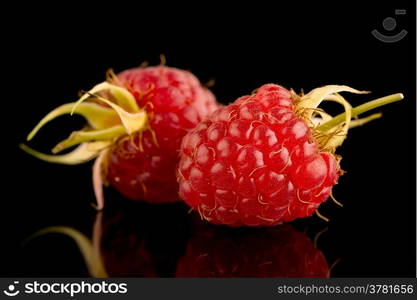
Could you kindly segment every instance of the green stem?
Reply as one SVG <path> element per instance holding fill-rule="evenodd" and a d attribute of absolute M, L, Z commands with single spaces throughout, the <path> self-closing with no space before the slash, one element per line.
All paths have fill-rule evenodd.
<path fill-rule="evenodd" d="M 354 117 L 373 109 L 384 105 L 398 101 L 404 98 L 403 93 L 398 93 L 380 98 L 374 100 L 358 106 L 351 110 L 352 117 Z M 341 113 L 318 127 L 317 130 L 322 131 L 326 131 L 331 129 L 345 121 L 346 113 Z"/>

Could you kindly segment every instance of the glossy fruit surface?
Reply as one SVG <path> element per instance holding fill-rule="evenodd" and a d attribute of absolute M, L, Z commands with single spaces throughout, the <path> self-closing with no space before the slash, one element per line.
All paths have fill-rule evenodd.
<path fill-rule="evenodd" d="M 230 105 L 220 108 L 184 137 L 181 147 L 181 157 L 177 177 L 180 187 L 180 195 L 184 201 L 200 214 L 202 218 L 215 224 L 223 224 L 231 226 L 270 226 L 309 216 L 316 212 L 319 205 L 327 199 L 342 172 L 339 165 L 340 157 L 334 154 L 335 150 L 343 141 L 349 128 L 362 124 L 381 115 L 373 115 L 364 119 L 351 121 L 352 116 L 359 114 L 337 93 L 343 91 L 355 93 L 364 93 L 345 86 L 327 86 L 313 90 L 308 94 L 299 96 L 278 85 L 267 83 L 250 96 L 243 96 Z M 334 118 L 316 107 L 325 100 L 338 102 L 344 106 L 345 113 Z"/>
<path fill-rule="evenodd" d="M 209 119 L 203 122 L 185 137 L 181 150 L 182 157 L 179 168 L 181 194 L 184 200 L 211 222 L 235 226 L 244 225 L 251 226 L 272 225 L 297 218 L 311 215 L 320 203 L 328 197 L 332 186 L 337 181 L 339 170 L 338 164 L 332 155 L 325 153 L 319 153 L 318 143 L 313 140 L 307 123 L 296 115 L 290 91 L 276 85 L 264 85 L 254 95 L 240 98 L 233 104 L 219 110 Z"/>
<path fill-rule="evenodd" d="M 209 90 L 203 87 L 195 76 L 188 72 L 182 70 L 162 66 L 158 67 L 138 68 L 125 71 L 117 75 L 117 84 L 127 89 L 135 98 L 139 107 L 144 108 L 149 118 L 149 126 L 151 130 L 141 131 L 131 136 L 120 139 L 114 146 L 109 157 L 107 178 L 110 184 L 116 188 L 124 195 L 129 198 L 138 200 L 142 199 L 153 203 L 177 201 L 178 186 L 175 179 L 175 168 L 178 162 L 178 150 L 183 136 L 207 115 L 217 108 L 214 96 Z"/>

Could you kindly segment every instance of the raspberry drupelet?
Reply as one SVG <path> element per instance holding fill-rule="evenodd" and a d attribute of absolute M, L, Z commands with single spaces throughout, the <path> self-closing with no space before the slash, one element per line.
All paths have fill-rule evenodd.
<path fill-rule="evenodd" d="M 152 203 L 172 202 L 178 200 L 178 187 L 175 176 L 175 169 L 178 162 L 178 150 L 183 136 L 206 116 L 211 113 L 218 107 L 214 96 L 207 88 L 203 87 L 197 78 L 189 72 L 161 65 L 156 67 L 136 68 L 124 71 L 117 75 L 110 72 L 107 81 L 97 85 L 75 102 L 62 105 L 47 115 L 28 136 L 28 140 L 32 139 L 39 129 L 46 123 L 63 114 L 74 113 L 82 115 L 88 122 L 88 126 L 83 130 L 73 132 L 68 139 L 61 142 L 52 150 L 54 154 L 78 144 L 78 148 L 67 154 L 61 155 L 46 155 L 33 150 L 24 145 L 20 146 L 26 151 L 39 158 L 53 163 L 78 164 L 97 158 L 93 167 L 93 183 L 99 209 L 103 208 L 103 199 L 102 182 L 110 184 L 126 197 L 136 200 L 142 200 Z"/>
<path fill-rule="evenodd" d="M 342 171 L 339 164 L 341 157 L 335 154 L 335 150 L 343 141 L 349 128 L 365 123 L 381 116 L 374 114 L 363 119 L 351 120 L 351 118 L 372 108 L 401 99 L 403 95 L 397 94 L 378 99 L 352 109 L 348 102 L 337 93 L 347 91 L 354 93 L 364 93 L 345 86 L 327 86 L 313 90 L 308 94 L 299 96 L 278 85 L 267 83 L 250 96 L 243 96 L 228 106 L 220 108 L 184 137 L 181 147 L 181 158 L 177 174 L 182 199 L 210 223 L 234 226 L 270 226 L 311 215 L 317 210 L 318 206 L 328 198 Z M 346 112 L 333 118 L 317 107 L 324 100 L 339 102 L 344 106 Z"/>

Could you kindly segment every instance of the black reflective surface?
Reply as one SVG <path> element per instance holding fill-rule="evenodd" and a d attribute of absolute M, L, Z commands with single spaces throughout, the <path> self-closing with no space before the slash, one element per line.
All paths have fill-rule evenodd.
<path fill-rule="evenodd" d="M 220 226 L 213 226 L 201 220 L 197 214 L 190 214 L 182 203 L 153 206 L 135 203 L 119 199 L 107 206 L 106 211 L 97 213 L 91 223 L 91 229 L 81 232 L 90 242 L 93 247 L 84 254 L 98 253 L 108 276 L 115 277 L 329 277 L 333 268 L 337 265 L 339 259 L 329 262 L 319 247 L 324 241 L 329 228 L 325 226 L 319 233 L 303 224 L 284 225 L 267 228 L 231 228 Z M 57 232 L 46 234 L 26 242 L 23 252 L 24 260 L 20 262 L 23 269 L 43 270 L 39 272 L 59 272 L 60 267 L 65 267 L 64 274 L 75 267 L 73 262 L 71 267 L 66 266 L 69 259 L 73 259 L 81 253 L 74 240 L 68 236 Z M 94 271 L 99 268 L 99 263 L 93 263 L 86 274 L 94 276 L 102 276 Z M 76 264 L 79 268 L 90 262 L 80 257 Z"/>
<path fill-rule="evenodd" d="M 215 77 L 216 83 L 212 89 L 221 103 L 228 103 L 267 82 L 275 82 L 298 91 L 302 88 L 306 91 L 318 86 L 335 83 L 373 91 L 371 95 L 348 97 L 355 104 L 392 93 L 404 92 L 406 100 L 381 109 L 383 118 L 351 131 L 347 140 L 337 153 L 343 155 L 342 168 L 347 171 L 334 190 L 335 197 L 345 205 L 342 209 L 329 200 L 319 210 L 331 220 L 328 224 L 316 217 L 291 222 L 287 230 L 298 232 L 300 239 L 312 244 L 317 234 L 327 228 L 318 238 L 316 251 L 322 254 L 329 269 L 333 265 L 330 275 L 336 277 L 415 277 L 416 234 L 415 227 L 415 50 L 414 9 L 411 2 L 379 3 L 377 8 L 351 2 L 341 8 L 316 4 L 312 8 L 299 4 L 276 7 L 251 7 L 229 14 L 218 8 L 205 19 L 201 10 L 185 16 L 158 9 L 158 22 L 154 13 L 138 16 L 131 7 L 120 7 L 120 15 L 113 11 L 102 14 L 95 12 L 89 16 L 111 16 L 111 22 L 75 22 L 89 15 L 84 9 L 50 14 L 45 12 L 37 14 L 19 11 L 14 20 L 21 25 L 9 29 L 11 52 L 7 86 L 3 109 L 2 161 L 1 240 L 0 276 L 76 277 L 89 275 L 83 259 L 75 243 L 65 236 L 49 234 L 22 245 L 26 238 L 41 228 L 57 225 L 71 226 L 92 239 L 97 215 L 92 206 L 91 165 L 75 166 L 52 165 L 35 159 L 20 151 L 17 146 L 36 123 L 46 112 L 60 104 L 75 99 L 79 90 L 86 89 L 103 80 L 105 71 L 112 66 L 117 71 L 138 65 L 145 60 L 157 65 L 160 53 L 167 55 L 168 65 L 192 70 L 204 83 Z M 101 249 L 110 274 L 116 276 L 175 276 L 180 265 L 184 273 L 206 247 L 208 253 L 220 253 L 220 257 L 203 262 L 199 274 L 218 276 L 237 276 L 250 270 L 241 270 L 242 265 L 265 265 L 282 255 L 268 250 L 267 243 L 273 248 L 280 243 L 280 229 L 202 229 L 184 203 L 156 206 L 124 200 L 114 191 L 109 188 L 106 192 L 107 205 L 102 217 Z M 36 149 L 47 150 L 83 122 L 77 117 L 64 117 L 47 127 L 31 145 Z M 397 19 L 397 26 L 408 29 L 409 34 L 399 43 L 385 44 L 375 39 L 370 32 L 376 28 L 383 32 L 382 20 L 393 14 L 395 8 L 407 8 L 407 15 Z M 273 256 L 264 260 L 238 253 L 235 261 L 228 258 L 231 253 L 213 250 L 218 240 L 224 241 L 220 248 L 247 249 L 246 243 L 263 245 L 254 252 Z M 284 263 L 273 264 L 275 269 L 262 274 L 283 276 Z M 197 242 L 201 233 L 208 234 L 213 242 L 202 246 Z"/>

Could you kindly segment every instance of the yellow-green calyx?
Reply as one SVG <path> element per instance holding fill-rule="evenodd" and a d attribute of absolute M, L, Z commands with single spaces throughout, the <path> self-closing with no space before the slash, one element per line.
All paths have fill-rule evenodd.
<path fill-rule="evenodd" d="M 55 154 L 76 145 L 80 145 L 70 153 L 62 155 L 52 155 L 41 153 L 32 149 L 25 145 L 21 145 L 21 149 L 38 158 L 52 163 L 73 164 L 77 164 L 85 162 L 94 158 L 104 149 L 113 143 L 119 136 L 128 135 L 146 129 L 148 121 L 146 112 L 138 107 L 135 99 L 131 93 L 124 88 L 105 82 L 97 85 L 87 92 L 76 102 L 65 104 L 53 110 L 43 118 L 27 136 L 27 141 L 30 141 L 45 124 L 58 117 L 65 114 L 78 114 L 82 116 L 87 120 L 88 126 L 82 130 L 72 132 L 68 138 L 60 142 L 52 149 L 52 153 Z M 106 97 L 96 94 L 106 92 Z"/>
<path fill-rule="evenodd" d="M 45 124 L 58 117 L 65 114 L 78 114 L 84 117 L 88 124 L 83 130 L 72 132 L 69 137 L 56 145 L 52 150 L 52 154 L 47 154 L 39 152 L 22 143 L 19 147 L 26 152 L 40 159 L 48 162 L 72 165 L 83 163 L 91 160 L 97 158 L 94 164 L 92 178 L 97 204 L 96 208 L 100 210 L 104 207 L 104 200 L 102 187 L 106 170 L 105 166 L 107 154 L 109 153 L 109 147 L 118 139 L 123 136 L 133 134 L 148 129 L 148 118 L 145 110 L 140 109 L 131 93 L 124 88 L 105 82 L 97 85 L 87 92 L 76 102 L 65 104 L 53 110 L 43 118 L 27 136 L 27 141 L 30 141 Z M 75 145 L 80 145 L 68 153 L 60 155 L 56 154 Z"/>
<path fill-rule="evenodd" d="M 329 85 L 324 87 L 316 88 L 307 94 L 300 96 L 294 95 L 296 106 L 296 113 L 309 123 L 313 131 L 313 135 L 321 147 L 322 151 L 334 152 L 336 148 L 342 144 L 347 135 L 349 129 L 358 126 L 362 125 L 368 122 L 381 117 L 382 113 L 378 113 L 362 118 L 351 119 L 363 113 L 378 107 L 403 99 L 403 94 L 400 93 L 394 94 L 371 101 L 353 108 L 339 93 L 342 92 L 349 92 L 357 94 L 365 94 L 369 91 L 360 91 L 344 85 Z M 345 112 L 334 117 L 317 107 L 324 101 L 332 101 L 343 105 Z"/>

